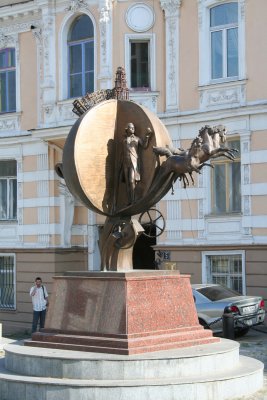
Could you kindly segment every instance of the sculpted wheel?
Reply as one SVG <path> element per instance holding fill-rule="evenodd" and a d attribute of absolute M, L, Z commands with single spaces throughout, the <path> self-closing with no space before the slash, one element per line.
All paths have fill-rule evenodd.
<path fill-rule="evenodd" d="M 143 233 L 145 236 L 153 238 L 160 236 L 163 232 L 165 228 L 165 220 L 161 212 L 154 208 L 152 208 L 142 213 L 139 218 L 139 222 L 143 227 L 145 230 Z"/>

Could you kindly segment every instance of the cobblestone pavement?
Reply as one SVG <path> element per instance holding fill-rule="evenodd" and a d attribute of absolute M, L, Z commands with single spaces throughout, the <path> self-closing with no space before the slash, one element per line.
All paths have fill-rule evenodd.
<path fill-rule="evenodd" d="M 262 325 L 250 330 L 247 335 L 237 340 L 240 344 L 240 354 L 246 356 L 254 358 L 259 360 L 264 363 L 264 385 L 263 389 L 254 394 L 250 396 L 244 396 L 240 398 L 236 398 L 235 400 L 267 400 L 267 325 Z"/>

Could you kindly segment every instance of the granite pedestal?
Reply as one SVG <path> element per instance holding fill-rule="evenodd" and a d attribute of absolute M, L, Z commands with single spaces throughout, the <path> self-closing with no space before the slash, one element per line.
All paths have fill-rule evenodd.
<path fill-rule="evenodd" d="M 263 364 L 257 360 L 239 356 L 239 343 L 213 337 L 211 331 L 205 330 L 199 325 L 188 275 L 181 275 L 176 271 L 133 271 L 114 273 L 83 273 L 55 278 L 53 293 L 50 304 L 45 327 L 40 333 L 35 333 L 32 339 L 21 343 L 5 346 L 6 360 L 0 360 L 0 400 L 14 400 L 19 395 L 19 400 L 75 400 L 79 399 L 88 400 L 227 400 L 254 393 L 263 386 Z"/>
<path fill-rule="evenodd" d="M 218 338 L 213 337 L 210 330 L 205 330 L 199 324 L 191 288 L 189 275 L 182 275 L 177 271 L 128 271 L 126 272 L 84 272 L 55 277 L 53 291 L 44 329 L 32 335 L 32 340 L 26 341 L 24 345 L 62 349 L 119 354 L 136 354 L 198 345 L 217 342 Z"/>

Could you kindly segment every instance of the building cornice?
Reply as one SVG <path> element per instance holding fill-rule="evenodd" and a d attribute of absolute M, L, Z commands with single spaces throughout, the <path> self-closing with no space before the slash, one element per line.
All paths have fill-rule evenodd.
<path fill-rule="evenodd" d="M 247 106 L 239 106 L 228 108 L 223 108 L 211 110 L 193 110 L 181 112 L 161 113 L 157 116 L 167 125 L 179 124 L 196 123 L 203 122 L 210 120 L 221 120 L 227 118 L 234 118 L 242 116 L 248 116 L 262 114 L 267 114 L 267 100 L 263 100 L 263 101 L 247 103 Z"/>
<path fill-rule="evenodd" d="M 216 244 L 212 245 L 208 244 L 197 244 L 199 245 L 194 244 L 190 245 L 180 244 L 178 242 L 174 244 L 160 244 L 153 246 L 151 246 L 155 251 L 162 250 L 177 251 L 175 252 L 182 251 L 193 251 L 191 250 L 200 251 L 222 251 L 239 250 L 237 251 L 246 250 L 267 250 L 267 243 L 265 244 L 258 244 L 240 243 L 233 245 L 226 244 L 228 245 Z"/>
<path fill-rule="evenodd" d="M 7 27 L 11 29 L 17 25 L 16 21 L 30 20 L 28 19 L 36 18 L 36 15 L 41 15 L 41 7 L 37 6 L 35 2 L 31 1 L 27 2 L 0 8 L 0 24 L 1 28 L 5 29 Z"/>

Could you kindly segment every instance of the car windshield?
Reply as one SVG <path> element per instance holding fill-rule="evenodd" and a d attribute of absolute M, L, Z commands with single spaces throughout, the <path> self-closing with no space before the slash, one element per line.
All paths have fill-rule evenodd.
<path fill-rule="evenodd" d="M 240 293 L 237 292 L 228 288 L 221 286 L 208 286 L 210 287 L 205 287 L 197 289 L 199 293 L 200 293 L 212 301 L 223 300 L 221 299 L 229 298 L 237 296 L 240 296 Z"/>

